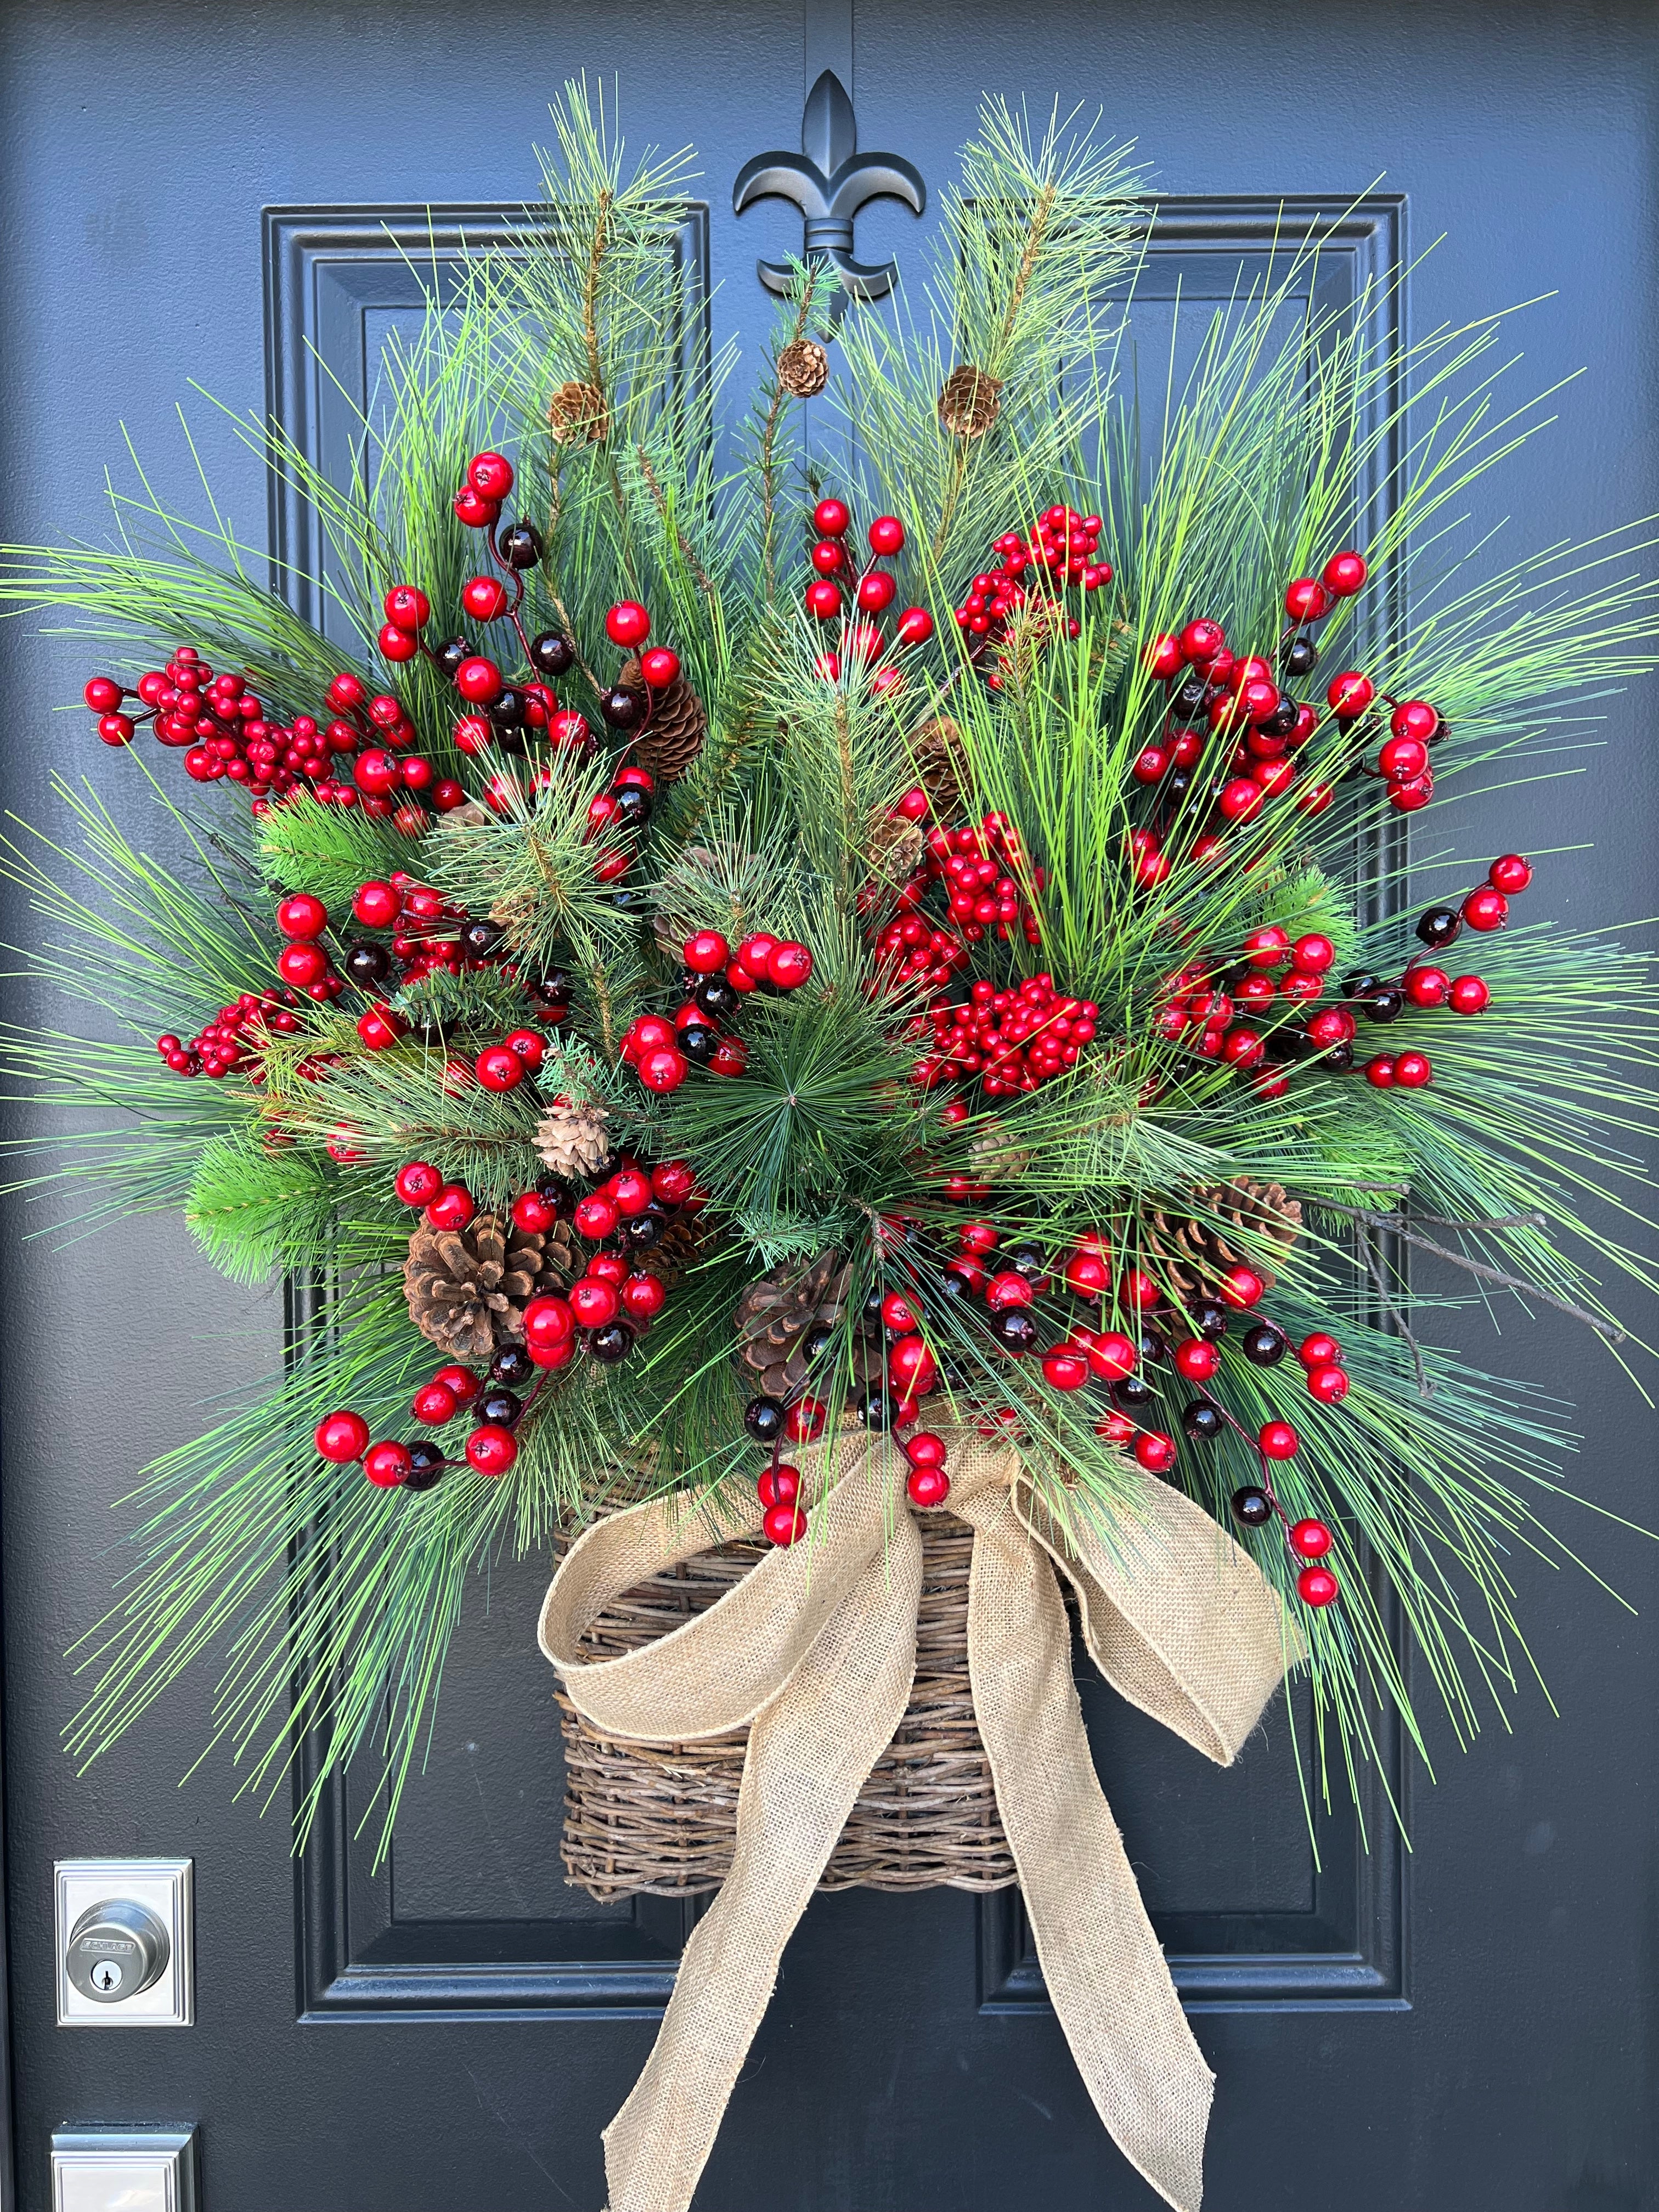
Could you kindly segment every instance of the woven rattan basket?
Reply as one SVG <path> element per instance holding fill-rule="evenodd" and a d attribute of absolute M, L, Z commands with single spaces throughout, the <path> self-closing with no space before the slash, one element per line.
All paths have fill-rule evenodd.
<path fill-rule="evenodd" d="M 974 1536 L 968 1525 L 942 1512 L 922 1522 L 923 1570 L 915 1676 L 908 1706 L 896 1736 L 867 1778 L 820 1884 L 827 1891 L 860 1887 L 900 1891 L 941 1886 L 986 1892 L 1012 1885 L 1016 1872 L 997 1808 L 991 1773 L 974 1715 L 967 1656 L 967 1598 Z M 584 1721 L 561 1693 L 566 1777 L 562 1856 L 568 1881 L 605 1901 L 635 1893 L 681 1896 L 717 1888 L 730 1868 L 747 1730 L 693 1744 L 648 1747 L 604 1736 Z M 596 1656 L 619 1655 L 654 1640 L 714 1603 L 764 1554 L 758 1544 L 733 1542 L 664 1572 L 619 1599 L 583 1640 Z"/>

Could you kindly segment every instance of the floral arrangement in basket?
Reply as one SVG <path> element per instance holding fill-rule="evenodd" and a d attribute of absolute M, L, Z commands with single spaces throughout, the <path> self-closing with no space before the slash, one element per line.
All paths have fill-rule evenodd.
<path fill-rule="evenodd" d="M 730 361 L 686 383 L 672 288 L 683 163 L 629 165 L 573 88 L 524 252 L 481 258 L 391 363 L 356 483 L 335 485 L 265 420 L 242 433 L 310 502 L 328 554 L 310 592 L 359 641 L 343 654 L 218 520 L 198 531 L 149 495 L 122 500 L 118 544 L 10 553 L 5 597 L 75 619 L 103 641 L 85 699 L 122 779 L 120 806 L 62 781 L 82 842 L 6 848 L 55 945 L 33 964 L 113 1016 L 125 1041 L 12 1029 L 5 1058 L 31 1094 L 94 1117 L 55 1172 L 86 1219 L 176 1206 L 228 1275 L 321 1285 L 280 1377 L 147 1477 L 133 1576 L 89 1644 L 98 1673 L 70 1747 L 96 1755 L 206 1646 L 225 1645 L 219 1729 L 273 1790 L 298 1729 L 322 1730 L 326 1772 L 381 1737 L 395 1814 L 463 1602 L 495 1553 L 575 1532 L 542 1623 L 578 1724 L 615 1747 L 750 1735 L 731 1879 L 693 1941 L 657 2051 L 608 2142 L 615 2206 L 688 2202 L 786 1938 L 911 1697 L 927 1527 L 972 1530 L 957 1581 L 963 1686 L 1056 2004 L 1106 2124 L 1171 2203 L 1196 2203 L 1208 2087 L 1087 1757 L 1058 1576 L 1109 1678 L 1213 1759 L 1234 1756 L 1288 1665 L 1310 1677 L 1322 1766 L 1354 1767 L 1389 1704 L 1418 1731 L 1394 1615 L 1460 1731 L 1515 1678 L 1509 1547 L 1538 1546 L 1565 1440 L 1558 1407 L 1437 1347 L 1401 1271 L 1413 1249 L 1621 1342 L 1601 1278 L 1650 1271 L 1597 1224 L 1629 1182 L 1654 1034 L 1644 957 L 1520 920 L 1534 867 L 1510 852 L 1404 904 L 1404 826 L 1469 775 L 1540 774 L 1548 717 L 1651 665 L 1659 615 L 1626 535 L 1461 581 L 1450 508 L 1527 427 L 1489 414 L 1494 317 L 1392 349 L 1360 310 L 1284 316 L 1310 256 L 1214 318 L 1158 411 L 1141 406 L 1127 331 L 1148 205 L 1122 153 L 989 106 L 944 211 L 931 319 L 832 313 L 819 269 L 804 264 L 734 449 L 718 435 Z M 627 1594 L 732 1537 L 753 1563 L 668 1640 L 603 1637 Z M 151 859 L 142 774 L 176 859 Z"/>

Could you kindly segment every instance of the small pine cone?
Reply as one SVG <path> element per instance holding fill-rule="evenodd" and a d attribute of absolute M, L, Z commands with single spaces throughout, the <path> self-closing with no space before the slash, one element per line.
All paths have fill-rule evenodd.
<path fill-rule="evenodd" d="M 560 386 L 553 394 L 549 405 L 549 423 L 556 442 L 598 442 L 607 435 L 609 427 L 608 414 L 604 394 L 599 387 L 582 381 L 571 381 Z"/>
<path fill-rule="evenodd" d="M 1218 1285 L 1231 1269 L 1242 1263 L 1252 1266 L 1270 1291 L 1277 1278 L 1259 1257 L 1248 1253 L 1218 1223 L 1237 1225 L 1277 1244 L 1286 1254 L 1297 1240 L 1302 1218 L 1302 1206 L 1277 1183 L 1261 1184 L 1243 1178 L 1224 1185 L 1193 1190 L 1188 1200 L 1203 1207 L 1211 1218 L 1202 1219 L 1167 1208 L 1153 1207 L 1142 1222 L 1142 1261 L 1168 1290 L 1187 1303 L 1213 1295 Z"/>
<path fill-rule="evenodd" d="M 785 345 L 776 357 L 775 366 L 778 382 L 784 392 L 796 399 L 805 399 L 817 395 L 825 388 L 829 375 L 829 359 L 825 347 L 809 339 L 797 339 Z"/>
<path fill-rule="evenodd" d="M 556 1098 L 541 1117 L 535 1137 L 538 1154 L 550 1170 L 569 1182 L 579 1182 L 597 1175 L 609 1156 L 608 1117 L 603 1106 L 593 1101 Z"/>
<path fill-rule="evenodd" d="M 960 726 L 946 716 L 925 720 L 910 736 L 910 749 L 918 778 L 927 795 L 936 820 L 944 825 L 959 821 L 967 804 L 968 757 Z"/>
<path fill-rule="evenodd" d="M 953 434 L 966 439 L 981 437 L 989 429 L 999 412 L 1003 383 L 972 364 L 956 367 L 947 378 L 939 397 L 938 411 L 942 425 Z"/>
<path fill-rule="evenodd" d="M 678 675 L 672 683 L 654 693 L 651 718 L 634 740 L 633 753 L 635 763 L 647 771 L 659 786 L 683 777 L 698 756 L 708 731 L 708 717 L 702 702 L 684 675 Z M 639 659 L 631 655 L 623 664 L 617 680 L 621 689 L 638 690 L 643 690 Z"/>
<path fill-rule="evenodd" d="M 508 1218 L 483 1212 L 460 1231 L 436 1231 L 422 1224 L 411 1236 L 404 1269 L 406 1298 L 413 1323 L 428 1340 L 452 1358 L 485 1361 L 506 1343 L 523 1341 L 523 1309 L 537 1294 L 566 1287 L 575 1268 L 571 1241 L 520 1229 Z"/>
<path fill-rule="evenodd" d="M 842 1316 L 850 1269 L 842 1252 L 831 1248 L 810 1262 L 787 1261 L 749 1285 L 739 1300 L 735 1317 L 742 1361 L 758 1378 L 764 1394 L 786 1400 L 803 1388 L 809 1370 L 803 1346 L 814 1326 L 835 1326 Z"/>
<path fill-rule="evenodd" d="M 874 814 L 866 844 L 872 878 L 885 888 L 896 892 L 915 874 L 926 848 L 926 836 L 921 824 L 884 808 Z"/>
<path fill-rule="evenodd" d="M 974 1171 L 978 1179 L 992 1182 L 1015 1180 L 1031 1165 L 1033 1156 L 1030 1151 L 1013 1139 L 1002 1122 L 991 1120 L 969 1143 L 969 1151 Z"/>

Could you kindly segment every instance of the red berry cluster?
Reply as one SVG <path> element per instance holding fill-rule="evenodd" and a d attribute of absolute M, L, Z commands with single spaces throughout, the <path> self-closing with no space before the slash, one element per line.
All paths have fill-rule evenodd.
<path fill-rule="evenodd" d="M 929 829 L 921 866 L 898 890 L 895 902 L 898 912 L 877 934 L 873 949 L 888 988 L 898 992 L 921 982 L 934 991 L 948 988 L 952 975 L 969 965 L 969 947 L 991 934 L 1006 943 L 1017 927 L 1033 948 L 1042 944 L 1042 928 L 1020 879 L 1024 876 L 1039 893 L 1046 882 L 1042 868 L 1030 868 L 1018 832 L 1000 812 L 988 813 L 980 823 Z M 918 786 L 903 796 L 893 811 L 901 819 L 921 823 L 931 811 L 927 793 Z M 948 929 L 930 921 L 922 906 L 933 885 L 945 884 Z"/>
<path fill-rule="evenodd" d="M 289 1034 L 297 1031 L 300 1023 L 282 994 L 270 991 L 262 994 L 243 993 L 234 1003 L 228 1005 L 186 1044 L 174 1034 L 165 1034 L 156 1039 L 156 1049 L 171 1072 L 188 1078 L 201 1073 L 217 1080 L 239 1067 L 255 1085 L 264 1082 L 259 1038 L 268 1033 Z"/>
<path fill-rule="evenodd" d="M 636 1018 L 624 1037 L 620 1055 L 647 1088 L 662 1094 L 679 1088 L 695 1063 L 718 1075 L 741 1075 L 747 1063 L 747 1048 L 739 1036 L 722 1032 L 722 1024 L 736 1015 L 744 998 L 760 990 L 786 994 L 802 987 L 811 977 L 814 963 L 809 947 L 761 931 L 744 938 L 734 954 L 725 935 L 713 929 L 696 932 L 684 943 L 683 1000 L 671 1022 L 657 1015 Z"/>
<path fill-rule="evenodd" d="M 915 1066 L 911 1080 L 924 1090 L 976 1076 L 988 1097 L 1027 1094 L 1074 1065 L 1082 1048 L 1094 1038 L 1099 1008 L 1092 1002 L 1058 995 L 1048 974 L 1040 974 L 1012 988 L 999 989 L 985 978 L 974 981 L 966 1001 L 933 1007 L 927 1019 L 932 1029 L 931 1050 Z"/>
<path fill-rule="evenodd" d="M 891 572 L 878 563 L 902 552 L 907 540 L 903 525 L 896 516 L 880 515 L 869 525 L 867 538 L 872 560 L 860 571 L 845 543 L 854 520 L 847 501 L 833 496 L 819 500 L 812 517 L 817 537 L 809 557 L 816 575 L 804 593 L 806 611 L 821 623 L 848 617 L 842 644 L 846 653 L 868 664 L 880 660 L 890 651 L 921 643 L 933 634 L 933 619 L 925 608 L 911 605 L 897 617 L 890 641 L 884 636 L 877 618 L 887 613 L 896 596 L 896 582 Z M 896 689 L 903 682 L 901 669 L 890 664 L 878 670 L 872 688 L 884 693 Z M 817 657 L 818 672 L 832 682 L 842 673 L 842 654 L 828 649 Z"/>
<path fill-rule="evenodd" d="M 1048 605 L 1069 585 L 1092 592 L 1111 580 L 1114 572 L 1109 563 L 1095 558 L 1103 524 L 1099 516 L 1084 516 L 1058 503 L 1045 509 L 1029 536 L 1011 529 L 997 537 L 992 549 L 1000 557 L 1000 569 L 975 575 L 962 604 L 953 611 L 957 625 L 971 640 L 995 643 L 1010 618 L 1028 604 L 1036 592 Z M 1074 617 L 1068 625 L 1070 635 L 1078 635 Z"/>
<path fill-rule="evenodd" d="M 654 802 L 655 782 L 647 770 L 630 763 L 618 769 L 609 788 L 591 800 L 584 835 L 587 842 L 636 838 L 649 820 Z M 594 864 L 594 875 L 602 883 L 618 881 L 632 863 L 634 854 L 631 844 L 605 842 Z"/>

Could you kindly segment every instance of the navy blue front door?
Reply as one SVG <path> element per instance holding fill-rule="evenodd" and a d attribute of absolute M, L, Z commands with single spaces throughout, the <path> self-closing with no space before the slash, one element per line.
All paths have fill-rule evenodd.
<path fill-rule="evenodd" d="M 1550 291 L 1516 326 L 1529 386 L 1593 369 L 1505 488 L 1516 545 L 1552 542 L 1655 507 L 1656 305 L 1648 204 L 1658 27 L 1650 9 L 1539 3 L 1500 26 L 1487 9 L 1386 4 L 1320 14 L 1264 0 L 889 8 L 655 0 L 551 9 L 192 4 L 124 9 L 40 5 L 5 11 L 0 414 L 7 539 L 101 535 L 100 473 L 125 422 L 155 480 L 194 497 L 174 406 L 194 380 L 236 409 L 270 407 L 328 465 L 349 465 L 335 389 L 368 394 L 380 348 L 447 257 L 508 229 L 564 76 L 616 77 L 629 139 L 700 145 L 705 179 L 679 239 L 689 359 L 734 337 L 752 362 L 770 314 L 754 263 L 800 249 L 800 216 L 777 201 L 734 216 L 732 181 L 752 155 L 799 143 L 803 94 L 825 64 L 850 75 L 861 138 L 945 180 L 984 90 L 1104 110 L 1103 130 L 1138 139 L 1164 192 L 1141 309 L 1152 346 L 1174 300 L 1221 300 L 1298 228 L 1333 229 L 1318 286 L 1417 331 Z M 61 1652 L 108 1600 L 114 1497 L 143 1462 L 192 1431 L 200 1405 L 280 1357 L 281 1300 L 231 1303 L 170 1222 L 70 1247 L 4 1237 L 7 1864 L 17 2206 L 43 2212 L 53 2126 L 198 2122 L 207 2212 L 595 2212 L 603 2199 L 599 2136 L 646 2057 L 688 1921 L 678 1905 L 596 1905 L 562 1881 L 558 1724 L 532 1633 L 544 1562 L 498 1577 L 465 1626 L 389 1868 L 374 1871 L 346 1790 L 295 1875 L 281 1807 L 262 1821 L 222 1764 L 175 1788 L 203 1723 L 188 1692 L 78 1779 L 56 1741 L 78 1697 Z M 1280 1710 L 1237 1771 L 1218 1775 L 1097 1687 L 1084 1692 L 1103 1778 L 1218 2082 L 1206 2200 L 1219 2212 L 1630 2212 L 1656 2201 L 1650 2073 L 1656 1564 L 1650 1546 L 1585 1530 L 1593 1557 L 1644 1614 L 1516 1562 L 1560 1722 L 1537 1696 L 1465 1759 L 1442 1744 L 1435 1789 L 1392 1753 L 1381 1780 L 1304 1826 L 1289 1718 Z M 936 1893 L 821 1898 L 799 1932 L 697 2201 L 710 2212 L 1091 2212 L 1153 2202 L 1101 2133 L 1046 2001 L 1016 1899 Z M 197 1864 L 198 2024 L 166 2037 L 53 2029 L 51 1862 L 118 1854 L 188 1854 Z M 1650 705 L 1613 702 L 1613 766 L 1468 802 L 1454 825 L 1467 852 L 1555 848 L 1541 889 L 1582 927 L 1655 911 Z M 2 638 L 5 804 L 50 826 L 49 768 L 75 760 L 82 650 L 11 626 Z M 1503 1352 L 1578 1398 L 1599 1498 L 1650 1521 L 1651 1457 L 1640 1402 L 1592 1342 L 1514 1331 Z M 278 500 L 223 421 L 192 402 L 191 424 L 218 497 L 250 542 L 299 554 L 308 518 Z M 885 202 L 860 215 L 857 258 L 912 265 L 926 219 Z M 1407 1806 L 1414 1851 L 1399 1845 L 1385 1790 Z"/>

